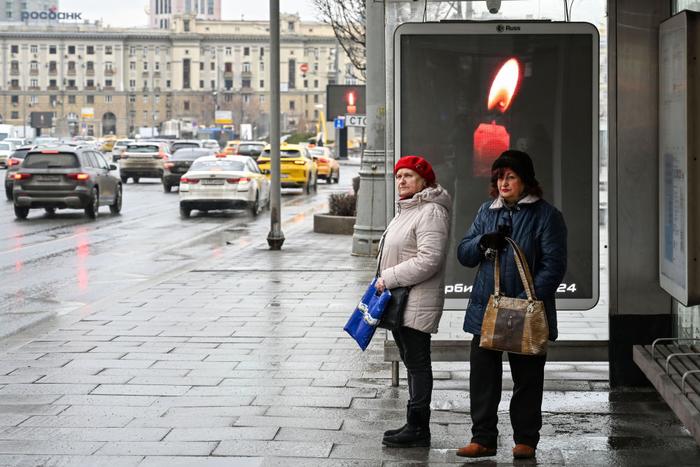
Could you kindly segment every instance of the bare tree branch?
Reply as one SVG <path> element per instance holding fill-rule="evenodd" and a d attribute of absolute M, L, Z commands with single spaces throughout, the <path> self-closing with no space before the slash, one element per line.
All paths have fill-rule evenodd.
<path fill-rule="evenodd" d="M 366 17 L 365 0 L 313 0 L 313 4 L 319 9 L 319 17 L 321 21 L 331 26 L 338 42 L 350 61 L 357 73 L 351 72 L 352 77 L 365 81 L 366 77 Z"/>

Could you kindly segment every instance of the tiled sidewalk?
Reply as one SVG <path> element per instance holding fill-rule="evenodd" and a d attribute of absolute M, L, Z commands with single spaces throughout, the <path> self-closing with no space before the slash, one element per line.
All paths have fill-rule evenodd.
<path fill-rule="evenodd" d="M 297 465 L 302 466 L 463 464 L 454 451 L 468 440 L 468 363 L 436 363 L 431 449 L 389 449 L 380 447 L 381 432 L 404 423 L 406 388 L 391 388 L 389 364 L 382 361 L 381 335 L 376 336 L 372 347 L 363 354 L 341 329 L 373 271 L 372 260 L 349 256 L 351 237 L 312 234 L 309 213 L 301 212 L 285 224 L 286 241 L 282 252 L 270 252 L 265 244 L 266 226 L 259 226 L 220 252 L 219 259 L 151 286 L 121 300 L 80 315 L 67 316 L 42 333 L 20 335 L 5 342 L 0 358 L 0 465 L 219 466 Z M 609 392 L 606 364 L 549 364 L 547 374 L 544 424 L 538 458 L 539 463 L 579 465 L 700 465 L 700 450 L 654 391 Z M 511 433 L 506 412 L 511 393 L 506 390 L 501 407 L 501 448 L 495 462 L 510 464 Z M 457 315 L 441 323 L 451 333 Z"/>

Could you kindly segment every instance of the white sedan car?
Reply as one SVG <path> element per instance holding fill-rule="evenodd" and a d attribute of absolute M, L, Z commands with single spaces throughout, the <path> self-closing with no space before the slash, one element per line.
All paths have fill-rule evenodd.
<path fill-rule="evenodd" d="M 235 209 L 249 209 L 254 217 L 265 207 L 269 206 L 270 196 L 270 184 L 266 177 L 260 171 L 256 163 L 252 158 L 245 156 L 222 155 L 201 157 L 195 160 L 186 173 L 181 177 L 179 191 L 181 216 L 187 218 L 193 210 L 207 211 L 212 210 Z"/>

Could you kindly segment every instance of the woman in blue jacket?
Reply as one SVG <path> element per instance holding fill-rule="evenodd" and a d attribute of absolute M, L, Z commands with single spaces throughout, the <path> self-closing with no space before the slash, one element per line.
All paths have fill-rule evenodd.
<path fill-rule="evenodd" d="M 527 298 L 515 264 L 512 249 L 507 248 L 506 236 L 513 238 L 523 251 L 532 272 L 536 297 L 544 302 L 549 329 L 549 340 L 554 341 L 557 337 L 557 324 L 555 304 L 555 293 L 566 271 L 567 249 L 566 242 L 567 230 L 561 212 L 541 198 L 542 191 L 536 179 L 533 165 L 528 153 L 509 149 L 501 154 L 492 164 L 491 195 L 494 199 L 481 205 L 472 225 L 458 247 L 458 260 L 466 267 L 479 267 L 466 312 L 463 329 L 472 335 L 470 365 L 470 401 L 472 424 L 472 439 L 468 445 L 458 450 L 457 455 L 464 457 L 495 456 L 497 445 L 497 413 L 502 391 L 502 352 L 484 349 L 479 346 L 483 318 L 490 295 L 494 292 L 494 257 L 498 253 L 501 266 L 500 277 L 501 290 L 506 296 Z M 510 418 L 514 433 L 513 457 L 518 458 L 534 458 L 542 422 L 541 409 L 546 356 L 531 356 L 507 353 L 514 383 L 513 394 L 510 404 Z"/>

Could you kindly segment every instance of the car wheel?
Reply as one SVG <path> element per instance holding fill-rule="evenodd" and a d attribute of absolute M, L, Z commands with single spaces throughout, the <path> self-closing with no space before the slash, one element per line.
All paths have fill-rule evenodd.
<path fill-rule="evenodd" d="M 12 188 L 6 188 L 5 190 L 6 198 L 8 201 L 12 201 L 13 199 L 13 192 Z"/>
<path fill-rule="evenodd" d="M 44 209 L 46 214 L 49 216 L 54 216 L 56 212 L 56 208 L 50 207 Z"/>
<path fill-rule="evenodd" d="M 183 218 L 188 218 L 190 217 L 191 209 L 183 206 L 181 204 L 180 209 L 180 216 Z"/>
<path fill-rule="evenodd" d="M 121 175 L 120 178 L 122 182 L 122 183 L 126 184 L 128 180 L 129 177 L 127 176 Z"/>
<path fill-rule="evenodd" d="M 316 173 L 314 178 L 314 182 L 312 188 L 314 192 L 317 192 L 318 186 L 318 174 Z"/>
<path fill-rule="evenodd" d="M 339 168 L 338 171 L 337 170 L 336 175 L 334 181 L 336 184 L 339 183 L 340 173 Z"/>
<path fill-rule="evenodd" d="M 140 178 L 138 177 L 132 177 L 134 183 L 139 183 Z"/>
<path fill-rule="evenodd" d="M 332 170 L 327 177 L 326 179 L 326 183 L 328 184 L 332 184 L 333 182 L 333 176 Z"/>
<path fill-rule="evenodd" d="M 171 191 L 172 186 L 168 184 L 164 183 L 163 184 L 163 191 L 166 193 L 170 193 Z"/>
<path fill-rule="evenodd" d="M 14 208 L 15 215 L 17 219 L 23 220 L 27 218 L 29 212 L 29 208 L 25 207 L 20 207 L 15 205 Z"/>
<path fill-rule="evenodd" d="M 253 217 L 257 217 L 258 214 L 260 210 L 259 199 L 259 194 L 257 191 L 256 194 L 255 200 L 250 206 L 250 210 Z"/>
<path fill-rule="evenodd" d="M 311 182 L 310 177 L 306 182 L 304 186 L 304 191 L 306 194 L 310 194 L 311 190 Z"/>
<path fill-rule="evenodd" d="M 99 208 L 99 193 L 96 187 L 93 187 L 90 200 L 88 204 L 84 209 L 86 216 L 91 219 L 95 219 L 97 217 Z"/>
<path fill-rule="evenodd" d="M 115 195 L 114 203 L 113 204 L 109 206 L 110 210 L 111 213 L 116 215 L 120 213 L 122 206 L 122 187 L 120 184 L 117 188 Z"/>

